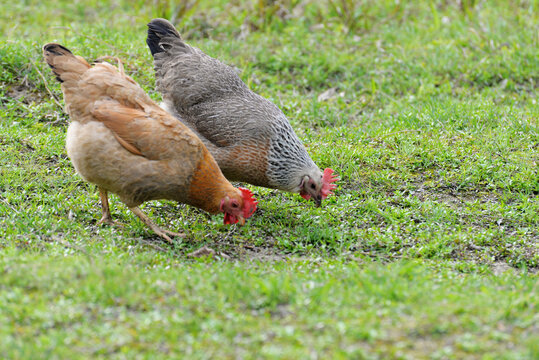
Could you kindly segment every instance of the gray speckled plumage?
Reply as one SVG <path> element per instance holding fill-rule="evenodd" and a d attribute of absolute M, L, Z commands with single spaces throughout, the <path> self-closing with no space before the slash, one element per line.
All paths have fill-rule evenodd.
<path fill-rule="evenodd" d="M 154 57 L 157 90 L 163 94 L 163 107 L 174 114 L 199 135 L 218 163 L 223 173 L 229 180 L 242 181 L 261 186 L 299 193 L 302 180 L 307 175 L 320 181 L 322 175 L 319 169 L 313 162 L 283 113 L 276 105 L 251 91 L 239 77 L 234 69 L 207 55 L 200 50 L 190 46 L 183 41 L 175 28 L 165 19 L 155 19 L 150 22 L 147 42 Z"/>

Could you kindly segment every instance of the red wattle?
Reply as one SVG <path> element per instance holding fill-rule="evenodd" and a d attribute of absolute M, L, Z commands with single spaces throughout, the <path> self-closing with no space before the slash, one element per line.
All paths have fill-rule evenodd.
<path fill-rule="evenodd" d="M 234 215 L 227 213 L 225 213 L 224 216 L 224 224 L 234 224 L 238 222 L 238 220 Z"/>

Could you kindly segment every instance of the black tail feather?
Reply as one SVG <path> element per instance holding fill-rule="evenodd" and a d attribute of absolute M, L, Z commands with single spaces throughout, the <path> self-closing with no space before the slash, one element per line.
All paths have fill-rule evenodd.
<path fill-rule="evenodd" d="M 159 45 L 160 41 L 163 37 L 175 37 L 181 39 L 180 35 L 174 26 L 168 21 L 164 19 L 160 18 L 156 18 L 151 21 L 148 25 L 148 35 L 146 40 L 147 44 L 150 49 L 152 56 L 153 56 L 157 53 L 164 51 L 162 47 Z"/>
<path fill-rule="evenodd" d="M 49 52 L 55 55 L 60 56 L 65 55 L 65 52 L 72 54 L 70 50 L 63 46 L 59 44 L 54 43 L 50 43 L 43 46 L 43 51 Z M 60 51 L 63 50 L 64 52 Z"/>

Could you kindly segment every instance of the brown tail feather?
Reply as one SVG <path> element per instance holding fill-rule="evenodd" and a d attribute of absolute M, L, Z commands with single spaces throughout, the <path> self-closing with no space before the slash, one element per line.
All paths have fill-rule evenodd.
<path fill-rule="evenodd" d="M 53 43 L 50 43 L 43 46 L 43 56 L 55 75 L 58 81 L 63 82 L 79 77 L 83 73 L 91 67 L 82 57 L 73 55 L 70 50 L 61 45 Z"/>

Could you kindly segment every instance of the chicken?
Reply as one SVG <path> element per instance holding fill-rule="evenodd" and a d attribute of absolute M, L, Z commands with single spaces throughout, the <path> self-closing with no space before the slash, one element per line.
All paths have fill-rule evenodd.
<path fill-rule="evenodd" d="M 255 185 L 299 194 L 306 199 L 312 198 L 318 206 L 337 186 L 334 182 L 338 180 L 333 174 L 333 170 L 328 168 L 322 173 L 312 160 L 283 113 L 276 105 L 251 91 L 232 68 L 207 55 L 200 50 L 185 43 L 178 32 L 169 21 L 157 18 L 148 23 L 147 43 L 154 59 L 157 89 L 163 94 L 163 107 L 188 126 L 199 136 L 217 161 L 223 173 L 229 180 L 245 182 Z"/>
<path fill-rule="evenodd" d="M 225 224 L 242 223 L 254 213 L 257 203 L 248 189 L 234 188 L 223 175 L 214 159 L 198 137 L 184 125 L 153 102 L 139 85 L 124 73 L 122 64 L 118 61 L 119 69 L 108 63 L 98 63 L 92 67 L 81 56 L 75 56 L 66 48 L 58 44 L 51 43 L 43 46 L 43 55 L 62 87 L 67 112 L 71 119 L 66 138 L 67 152 L 77 172 L 87 181 L 98 186 L 102 207 L 102 216 L 100 223 L 112 223 L 108 202 L 108 192 L 116 193 L 124 204 L 158 235 L 171 243 L 171 236 L 186 236 L 159 228 L 140 210 L 139 205 L 146 201 L 160 199 L 168 199 L 191 205 L 213 214 L 223 212 Z"/>

